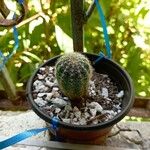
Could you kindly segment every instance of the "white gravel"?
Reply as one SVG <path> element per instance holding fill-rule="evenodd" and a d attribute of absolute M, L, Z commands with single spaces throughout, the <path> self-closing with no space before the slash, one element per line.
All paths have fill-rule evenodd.
<path fill-rule="evenodd" d="M 47 68 L 43 67 L 42 67 L 37 75 L 38 78 L 34 81 L 33 86 L 33 92 L 37 94 L 34 100 L 37 105 L 42 108 L 50 111 L 49 114 L 50 117 L 57 116 L 64 122 L 73 124 L 78 125 L 86 125 L 89 120 L 101 114 L 107 114 L 105 120 L 107 120 L 111 119 L 119 113 L 121 112 L 121 108 L 120 104 L 117 104 L 113 105 L 114 110 L 107 110 L 102 107 L 99 103 L 94 101 L 92 102 L 87 102 L 84 111 L 80 111 L 77 107 L 72 107 L 68 97 L 64 96 L 61 92 L 59 88 L 56 80 L 54 76 L 54 68 L 52 67 Z M 95 91 L 96 88 L 95 83 L 97 81 L 90 81 L 89 92 L 89 96 L 94 96 L 98 94 L 104 98 L 105 98 L 107 104 L 111 103 L 112 100 L 109 96 L 109 92 L 108 88 L 104 87 L 100 88 L 97 94 Z M 118 98 L 122 98 L 124 95 L 124 91 L 122 90 L 116 94 L 117 99 Z M 104 120 L 101 120 L 96 119 L 92 121 L 92 124 L 97 124 Z M 44 74 L 45 70 L 47 73 L 47 69 L 49 72 L 48 74 Z M 106 82 L 110 82 L 109 80 Z"/>

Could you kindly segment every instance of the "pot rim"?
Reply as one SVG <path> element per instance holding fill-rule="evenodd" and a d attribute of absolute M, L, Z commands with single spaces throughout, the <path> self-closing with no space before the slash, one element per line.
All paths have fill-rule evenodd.
<path fill-rule="evenodd" d="M 113 126 L 115 124 L 121 120 L 123 118 L 124 118 L 127 113 L 128 113 L 134 102 L 134 90 L 132 80 L 128 73 L 123 69 L 122 70 L 121 66 L 112 60 L 109 59 L 105 57 L 101 58 L 116 66 L 115 67 L 119 70 L 120 70 L 126 79 L 130 88 L 130 95 L 128 104 L 126 105 L 124 109 L 120 110 L 122 111 L 116 115 L 116 116 L 109 120 L 95 125 L 79 125 L 69 124 L 58 120 L 57 127 L 61 127 L 70 129 L 79 130 L 90 130 L 101 129 Z M 30 78 L 27 85 L 26 91 L 26 95 L 27 99 L 31 105 L 33 110 L 35 111 L 35 113 L 47 122 L 51 124 L 52 124 L 52 118 L 51 118 L 41 110 L 39 109 L 38 105 L 34 102 L 31 91 L 32 91 L 32 88 L 33 80 L 35 76 L 41 67 L 45 66 L 50 61 L 54 61 L 58 59 L 61 55 L 58 55 L 48 60 L 37 68 L 34 72 L 32 76 Z M 82 53 L 87 56 L 90 55 L 95 56 L 93 57 L 98 57 L 98 55 L 89 53 Z"/>

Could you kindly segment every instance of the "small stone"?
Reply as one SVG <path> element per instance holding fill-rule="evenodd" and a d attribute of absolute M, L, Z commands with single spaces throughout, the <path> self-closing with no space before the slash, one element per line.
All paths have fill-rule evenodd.
<path fill-rule="evenodd" d="M 49 115 L 52 119 L 54 116 L 53 112 L 49 112 Z"/>
<path fill-rule="evenodd" d="M 76 125 L 80 125 L 80 123 L 76 117 L 72 119 L 71 122 L 72 124 Z"/>
<path fill-rule="evenodd" d="M 116 97 L 121 98 L 124 96 L 124 91 L 123 90 L 121 91 L 117 94 L 116 93 Z"/>
<path fill-rule="evenodd" d="M 45 75 L 39 74 L 37 74 L 38 79 L 41 80 L 45 78 Z"/>
<path fill-rule="evenodd" d="M 90 85 L 94 85 L 94 81 L 90 80 L 89 83 Z"/>
<path fill-rule="evenodd" d="M 106 100 L 110 102 L 111 101 L 113 100 L 107 97 Z"/>
<path fill-rule="evenodd" d="M 64 118 L 65 118 L 65 111 L 63 110 L 59 113 L 59 117 Z"/>
<path fill-rule="evenodd" d="M 69 100 L 69 98 L 67 97 L 63 97 L 64 100 Z"/>
<path fill-rule="evenodd" d="M 46 92 L 50 89 L 49 88 L 43 85 L 44 86 L 40 86 L 39 88 L 41 93 L 42 92 Z"/>
<path fill-rule="evenodd" d="M 89 107 L 95 109 L 97 113 L 98 112 L 102 112 L 103 108 L 102 107 L 99 103 L 95 102 L 91 102 L 89 105 Z"/>
<path fill-rule="evenodd" d="M 45 110 L 47 110 L 53 112 L 55 110 L 55 106 L 53 105 L 49 105 L 51 106 L 46 106 L 42 108 Z"/>
<path fill-rule="evenodd" d="M 104 87 L 103 86 L 101 95 L 105 98 L 109 97 L 108 96 L 108 89 Z"/>
<path fill-rule="evenodd" d="M 60 89 L 58 87 L 53 87 L 52 92 L 56 92 Z"/>
<path fill-rule="evenodd" d="M 110 104 L 110 101 L 106 101 L 107 104 Z"/>
<path fill-rule="evenodd" d="M 76 106 L 73 108 L 73 112 L 76 117 L 76 118 L 80 118 L 81 116 L 81 112 Z"/>
<path fill-rule="evenodd" d="M 46 96 L 45 100 L 50 101 L 53 95 L 52 93 L 47 93 Z"/>
<path fill-rule="evenodd" d="M 54 83 L 53 87 L 54 86 L 58 86 L 58 84 L 57 80 L 54 80 L 53 84 Z"/>
<path fill-rule="evenodd" d="M 51 99 L 51 102 L 59 107 L 63 107 L 67 105 L 67 102 L 62 99 L 58 98 L 53 98 L 55 99 Z"/>
<path fill-rule="evenodd" d="M 121 111 L 122 110 L 118 110 L 117 113 L 120 113 Z"/>
<path fill-rule="evenodd" d="M 70 116 L 70 111 L 66 111 L 65 118 L 69 118 Z"/>
<path fill-rule="evenodd" d="M 80 125 L 80 122 L 72 122 L 72 124 L 76 125 Z"/>
<path fill-rule="evenodd" d="M 73 122 L 77 122 L 79 120 L 77 118 L 73 118 Z"/>
<path fill-rule="evenodd" d="M 118 110 L 122 109 L 121 108 L 120 105 L 114 105 L 113 107 L 117 109 Z"/>
<path fill-rule="evenodd" d="M 53 97 L 55 98 L 59 98 L 60 96 L 61 95 L 57 92 L 52 92 Z"/>
<path fill-rule="evenodd" d="M 97 110 L 95 109 L 90 109 L 90 115 L 91 113 L 92 117 L 95 117 L 97 112 Z"/>
<path fill-rule="evenodd" d="M 70 119 L 72 120 L 74 118 L 74 114 L 72 113 L 70 113 Z"/>
<path fill-rule="evenodd" d="M 95 89 L 95 85 L 94 81 L 90 81 L 89 85 L 90 83 L 90 87 L 91 91 L 93 89 Z"/>
<path fill-rule="evenodd" d="M 45 80 L 47 83 L 49 81 L 54 83 L 53 79 L 54 81 L 54 76 L 52 74 L 48 74 L 50 75 L 46 77 Z"/>
<path fill-rule="evenodd" d="M 78 112 L 79 110 L 76 106 L 73 108 L 73 112 Z"/>
<path fill-rule="evenodd" d="M 55 113 L 57 114 L 62 110 L 60 108 L 55 108 Z"/>
<path fill-rule="evenodd" d="M 46 95 L 48 93 L 38 93 L 37 97 L 42 97 Z"/>
<path fill-rule="evenodd" d="M 45 79 L 45 81 L 51 81 L 51 77 L 49 76 L 48 75 Z"/>
<path fill-rule="evenodd" d="M 71 119 L 65 119 L 67 118 L 63 119 L 62 118 L 63 122 L 68 123 L 72 122 L 71 121 Z"/>
<path fill-rule="evenodd" d="M 94 124 L 98 124 L 98 120 L 97 119 L 91 122 Z"/>
<path fill-rule="evenodd" d="M 33 85 L 36 89 L 37 86 L 43 85 L 43 82 L 38 80 L 37 80 L 35 81 L 34 81 Z"/>
<path fill-rule="evenodd" d="M 37 97 L 38 98 L 34 99 L 35 103 L 39 106 L 41 107 L 46 105 L 47 103 L 47 101 L 45 101 L 41 98 Z"/>
<path fill-rule="evenodd" d="M 107 80 L 107 83 L 110 83 L 110 80 Z"/>
<path fill-rule="evenodd" d="M 98 105 L 96 108 L 97 112 L 102 112 L 103 110 L 104 109 L 100 106 L 102 105 Z"/>
<path fill-rule="evenodd" d="M 97 93 L 93 90 L 92 89 L 91 94 L 95 96 L 96 94 Z"/>
<path fill-rule="evenodd" d="M 85 111 L 84 116 L 87 120 L 90 116 L 91 115 L 87 112 L 86 113 Z"/>
<path fill-rule="evenodd" d="M 90 105 L 92 103 L 86 103 L 86 107 L 89 108 L 96 108 Z M 87 112 L 89 109 L 86 109 Z"/>
<path fill-rule="evenodd" d="M 50 80 L 46 80 L 45 85 L 50 86 L 48 87 L 53 87 L 54 83 L 49 81 Z"/>
<path fill-rule="evenodd" d="M 81 116 L 81 111 L 75 111 L 74 114 L 76 117 L 76 118 L 80 118 Z"/>
<path fill-rule="evenodd" d="M 66 111 L 72 111 L 72 109 L 71 105 L 66 105 L 64 109 Z"/>
<path fill-rule="evenodd" d="M 42 67 L 38 70 L 43 71 L 45 71 L 45 69 L 46 68 Z"/>
<path fill-rule="evenodd" d="M 49 72 L 52 73 L 53 73 L 54 69 L 54 68 L 50 66 L 49 68 Z"/>
<path fill-rule="evenodd" d="M 82 118 L 79 120 L 81 126 L 82 125 L 86 125 L 87 123 L 85 119 L 86 118 Z"/>
<path fill-rule="evenodd" d="M 56 106 L 52 105 L 50 107 L 50 111 L 53 112 L 55 111 Z"/>
<path fill-rule="evenodd" d="M 44 93 L 42 92 L 47 92 L 48 91 L 48 87 L 46 87 L 46 86 L 42 84 L 43 85 L 39 85 L 35 86 L 35 90 L 33 91 Z"/>
<path fill-rule="evenodd" d="M 117 114 L 117 112 L 114 112 L 114 116 L 118 115 Z"/>
<path fill-rule="evenodd" d="M 116 113 L 112 110 L 106 110 L 103 112 L 110 114 L 108 115 L 109 119 L 110 119 L 114 117 Z"/>

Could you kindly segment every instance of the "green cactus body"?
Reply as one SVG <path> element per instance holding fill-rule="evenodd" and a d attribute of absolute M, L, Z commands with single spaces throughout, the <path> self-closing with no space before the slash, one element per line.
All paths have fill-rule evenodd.
<path fill-rule="evenodd" d="M 58 84 L 63 94 L 70 98 L 70 100 L 74 101 L 76 100 L 80 100 L 87 95 L 88 88 L 90 79 L 92 74 L 92 67 L 90 64 L 89 60 L 83 55 L 79 53 L 73 52 L 75 53 L 69 53 L 64 55 L 59 58 L 56 64 L 55 69 L 56 72 L 55 73 Z"/>

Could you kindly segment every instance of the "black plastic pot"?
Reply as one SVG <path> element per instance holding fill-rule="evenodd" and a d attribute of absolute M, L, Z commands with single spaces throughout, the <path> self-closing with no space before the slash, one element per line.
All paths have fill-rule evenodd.
<path fill-rule="evenodd" d="M 126 71 L 121 68 L 118 64 L 113 61 L 103 57 L 97 64 L 93 66 L 98 73 L 103 73 L 108 74 L 111 79 L 115 82 L 120 90 L 124 90 L 124 95 L 122 103 L 122 111 L 118 114 L 112 119 L 108 121 L 100 123 L 96 125 L 81 125 L 83 126 L 69 124 L 62 122 L 58 122 L 58 128 L 56 132 L 57 136 L 58 137 L 63 139 L 66 141 L 78 143 L 94 143 L 98 144 L 104 141 L 114 124 L 115 124 L 125 117 L 125 116 L 129 111 L 134 101 L 134 91 L 132 82 L 130 77 Z M 27 89 L 27 98 L 36 114 L 47 122 L 50 123 L 52 122 L 52 118 L 42 112 L 36 104 L 33 99 L 32 92 L 32 87 L 34 79 L 39 69 L 37 69 L 32 76 L 28 82 Z M 45 66 L 54 66 L 56 61 L 60 56 L 51 59 L 46 62 L 39 67 L 39 68 Z M 92 54 L 84 53 L 89 59 L 92 63 L 96 60 L 99 56 Z"/>

